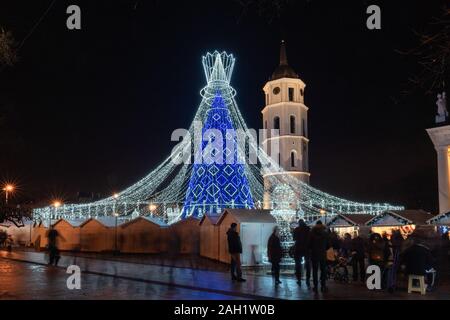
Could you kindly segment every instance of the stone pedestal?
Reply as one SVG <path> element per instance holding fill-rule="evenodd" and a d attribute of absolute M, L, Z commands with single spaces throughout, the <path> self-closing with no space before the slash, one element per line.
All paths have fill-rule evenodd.
<path fill-rule="evenodd" d="M 427 131 L 434 145 L 437 152 L 438 180 L 439 206 L 439 212 L 442 213 L 450 212 L 450 172 L 449 168 L 450 164 L 450 125 L 449 125 L 439 127 L 427 129 Z"/>

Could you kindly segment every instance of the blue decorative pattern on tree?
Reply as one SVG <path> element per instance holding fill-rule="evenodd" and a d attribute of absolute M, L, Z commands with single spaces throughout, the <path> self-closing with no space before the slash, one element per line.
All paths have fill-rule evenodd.
<path fill-rule="evenodd" d="M 211 106 L 207 113 L 202 132 L 203 139 L 201 148 L 197 151 L 186 196 L 186 200 L 183 210 L 183 218 L 189 216 L 200 217 L 206 213 L 219 213 L 225 208 L 255 208 L 245 171 L 243 160 L 239 161 L 240 155 L 236 132 L 233 126 L 228 109 L 220 91 L 217 91 Z"/>

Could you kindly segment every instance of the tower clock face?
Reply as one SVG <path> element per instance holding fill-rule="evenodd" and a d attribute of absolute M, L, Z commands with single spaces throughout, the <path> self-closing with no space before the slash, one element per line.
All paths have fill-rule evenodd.
<path fill-rule="evenodd" d="M 275 87 L 273 90 L 273 94 L 278 95 L 280 92 L 280 88 L 279 87 Z"/>

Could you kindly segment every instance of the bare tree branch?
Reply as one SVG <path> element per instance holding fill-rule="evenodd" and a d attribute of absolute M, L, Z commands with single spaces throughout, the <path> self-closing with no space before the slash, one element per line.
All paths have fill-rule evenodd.
<path fill-rule="evenodd" d="M 11 32 L 7 31 L 6 31 L 2 28 L 0 28 L 0 66 L 12 66 L 17 60 L 16 49 L 16 43 Z"/>
<path fill-rule="evenodd" d="M 436 31 L 425 33 L 421 33 L 415 32 L 419 41 L 419 45 L 415 48 L 405 52 L 397 50 L 399 54 L 410 55 L 416 57 L 418 63 L 421 67 L 420 73 L 415 75 L 409 79 L 409 83 L 415 88 L 423 89 L 427 93 L 432 93 L 437 90 L 443 90 L 447 89 L 450 82 L 450 9 L 445 7 L 443 14 L 440 18 L 435 19 L 430 23 L 429 28 L 433 27 Z"/>

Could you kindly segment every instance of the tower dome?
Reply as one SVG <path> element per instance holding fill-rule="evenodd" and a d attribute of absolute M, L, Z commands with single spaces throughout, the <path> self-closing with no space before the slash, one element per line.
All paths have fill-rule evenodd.
<path fill-rule="evenodd" d="M 295 78 L 295 79 L 299 78 L 298 74 L 294 71 L 292 67 L 289 66 L 287 58 L 285 42 L 284 43 L 284 39 L 281 44 L 280 51 L 280 62 L 279 66 L 275 69 L 272 75 L 271 80 L 275 80 L 283 78 Z"/>

